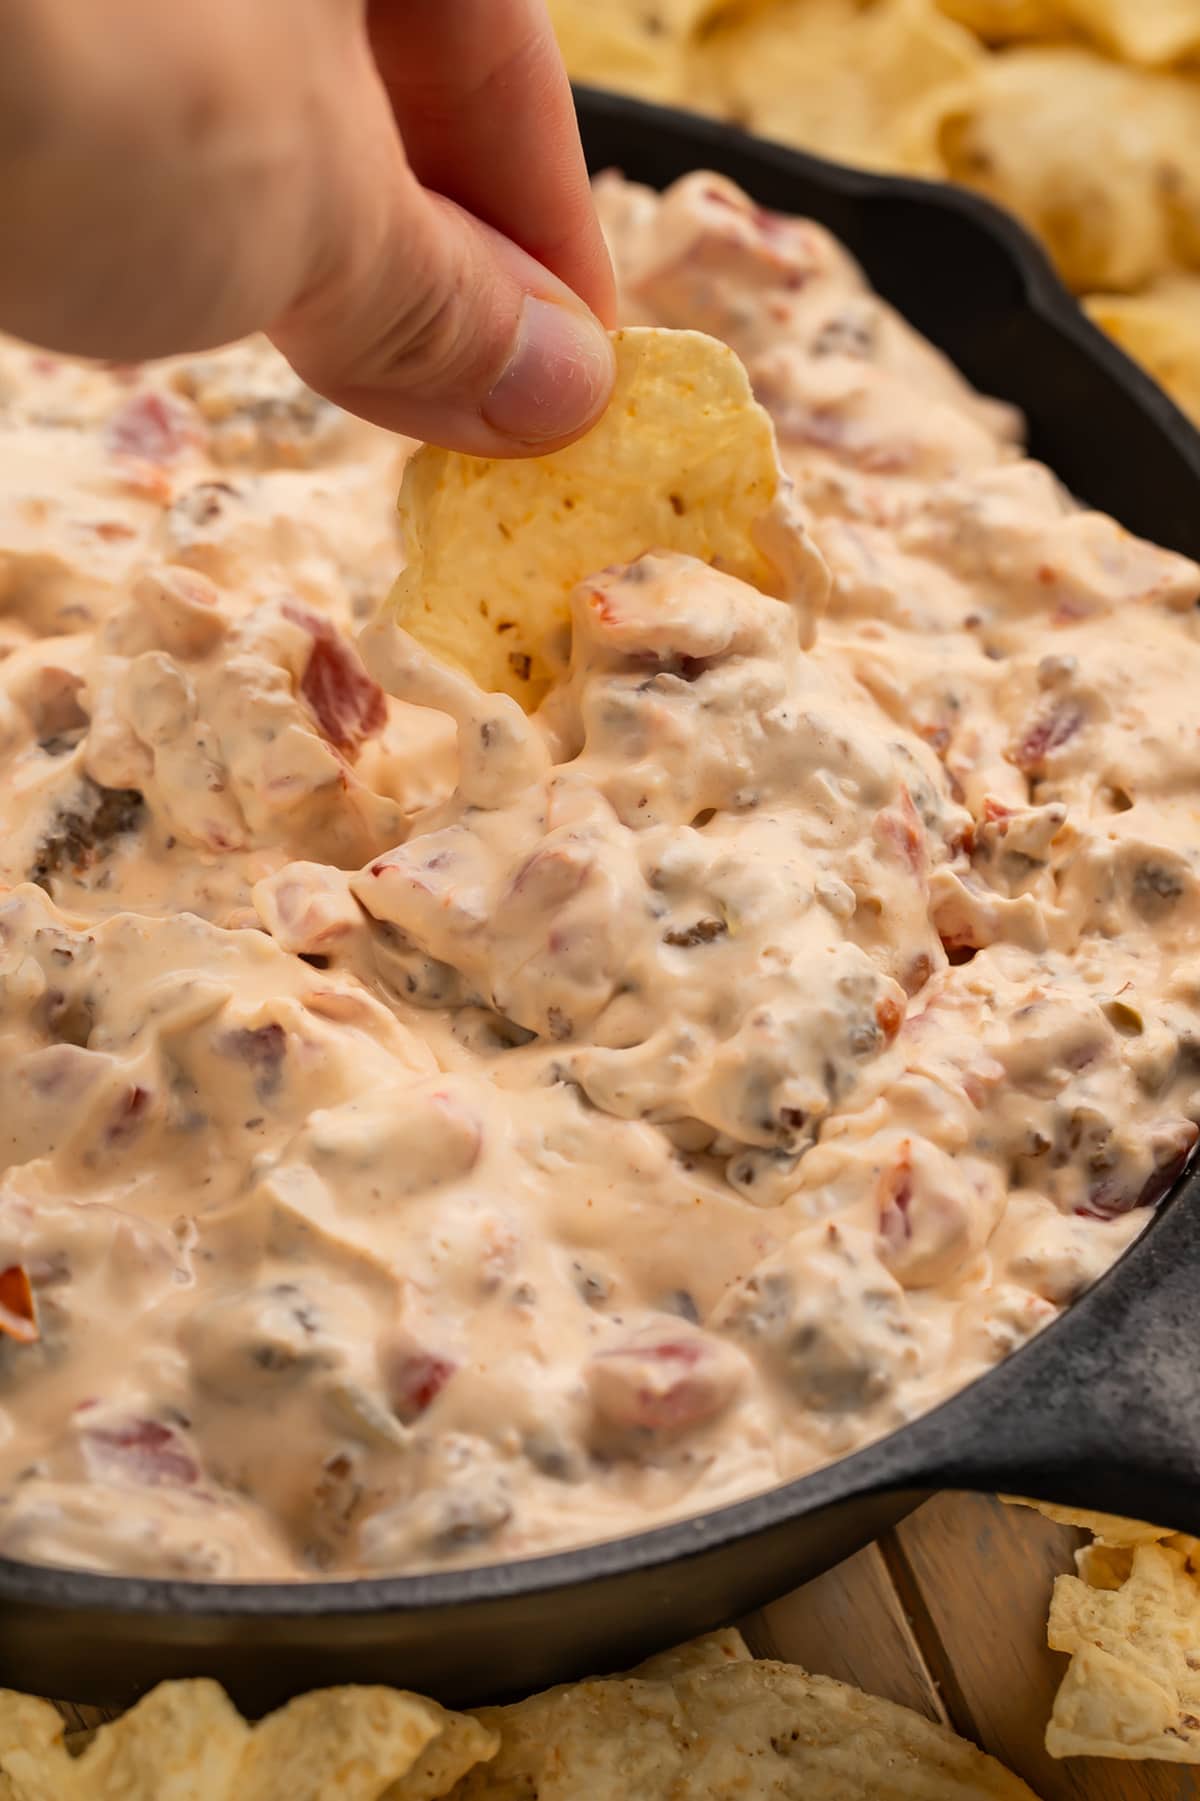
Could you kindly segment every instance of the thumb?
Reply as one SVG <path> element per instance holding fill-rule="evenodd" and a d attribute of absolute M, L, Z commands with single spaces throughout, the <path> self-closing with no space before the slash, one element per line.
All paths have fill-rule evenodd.
<path fill-rule="evenodd" d="M 573 291 L 514 243 L 453 203 L 422 188 L 398 152 L 392 181 L 381 198 L 357 170 L 352 188 L 355 204 L 337 220 L 324 275 L 271 334 L 305 381 L 339 405 L 398 432 L 480 456 L 507 456 L 547 452 L 580 436 L 600 416 L 611 392 L 615 369 L 611 341 L 600 323 Z"/>

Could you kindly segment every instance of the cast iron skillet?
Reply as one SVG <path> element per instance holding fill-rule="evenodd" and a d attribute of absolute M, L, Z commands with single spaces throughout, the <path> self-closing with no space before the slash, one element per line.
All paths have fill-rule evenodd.
<path fill-rule="evenodd" d="M 301 1688 L 343 1681 L 392 1681 L 456 1702 L 479 1701 L 630 1663 L 646 1652 L 735 1618 L 856 1550 L 931 1492 L 948 1486 L 1013 1492 L 1145 1517 L 1200 1535 L 1200 1399 L 1194 1373 L 1200 1333 L 1200 1175 L 1189 1175 L 1123 1261 L 1056 1324 L 958 1397 L 859 1454 L 765 1495 L 638 1536 L 524 1562 L 413 1577 L 306 1585 L 207 1585 L 79 1574 L 0 1560 L 0 1682 L 88 1701 L 125 1701 L 166 1675 L 213 1674 L 249 1710 L 266 1708 Z M 1200 436 L 1147 378 L 1085 322 L 1023 231 L 987 204 L 956 190 L 848 171 L 695 119 L 585 92 L 579 98 L 589 160 L 659 186 L 700 165 L 724 171 L 769 206 L 823 220 L 863 262 L 874 283 L 986 390 L 1020 404 L 1030 419 L 1033 447 L 1077 493 L 1156 541 L 1200 556 Z"/>

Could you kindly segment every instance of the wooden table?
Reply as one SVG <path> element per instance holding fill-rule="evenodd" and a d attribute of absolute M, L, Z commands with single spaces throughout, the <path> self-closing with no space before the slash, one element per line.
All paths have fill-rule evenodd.
<path fill-rule="evenodd" d="M 1200 1801 L 1200 1769 L 1086 1759 L 1057 1763 L 1044 1752 L 1042 1734 L 1066 1660 L 1045 1647 L 1045 1622 L 1053 1576 L 1072 1568 L 1071 1553 L 1085 1535 L 1055 1525 L 1027 1509 L 1014 1509 L 978 1496 L 944 1495 L 932 1501 L 877 1544 L 745 1622 L 746 1635 L 757 1655 L 782 1657 L 902 1703 L 969 1736 L 1023 1776 L 1043 1801 Z M 101 1710 L 62 1705 L 70 1735 L 83 1734 L 107 1716 Z"/>

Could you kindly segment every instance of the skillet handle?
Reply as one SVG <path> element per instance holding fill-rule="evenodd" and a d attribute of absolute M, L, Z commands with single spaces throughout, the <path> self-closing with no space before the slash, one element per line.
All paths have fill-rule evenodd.
<path fill-rule="evenodd" d="M 1200 1176 L 1193 1173 L 1118 1267 L 1059 1321 L 984 1380 L 911 1429 L 926 1439 L 920 1450 L 922 1485 L 1015 1494 L 1134 1518 L 1200 1536 Z"/>

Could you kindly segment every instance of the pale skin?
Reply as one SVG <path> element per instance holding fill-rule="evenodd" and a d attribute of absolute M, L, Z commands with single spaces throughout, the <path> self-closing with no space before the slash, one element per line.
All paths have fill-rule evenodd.
<path fill-rule="evenodd" d="M 540 453 L 578 437 L 602 411 L 612 384 L 613 277 L 590 197 L 569 88 L 541 0 L 0 0 L 0 329 L 56 351 L 129 361 L 208 348 L 254 331 L 267 331 L 306 381 L 338 403 L 394 430 L 486 456 Z"/>

